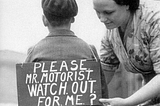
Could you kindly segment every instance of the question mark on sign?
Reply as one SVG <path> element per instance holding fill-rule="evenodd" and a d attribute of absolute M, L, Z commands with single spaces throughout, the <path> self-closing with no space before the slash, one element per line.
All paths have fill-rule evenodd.
<path fill-rule="evenodd" d="M 90 100 L 91 105 L 93 105 L 93 102 L 96 98 L 96 94 L 91 94 L 90 97 L 92 97 Z"/>

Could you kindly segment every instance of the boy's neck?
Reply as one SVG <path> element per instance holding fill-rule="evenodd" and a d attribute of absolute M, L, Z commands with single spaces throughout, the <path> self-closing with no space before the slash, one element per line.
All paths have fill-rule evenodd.
<path fill-rule="evenodd" d="M 48 27 L 49 32 L 52 32 L 58 29 L 65 29 L 70 30 L 70 27 L 72 26 L 68 25 L 63 25 L 65 26 L 61 26 L 51 27 L 53 26 Z"/>

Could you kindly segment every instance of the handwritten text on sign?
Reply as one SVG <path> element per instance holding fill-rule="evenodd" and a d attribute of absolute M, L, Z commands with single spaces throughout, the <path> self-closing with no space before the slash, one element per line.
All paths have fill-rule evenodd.
<path fill-rule="evenodd" d="M 24 98 L 28 97 L 28 104 L 32 102 L 34 102 L 34 106 L 45 106 L 57 106 L 78 105 L 93 105 L 99 104 L 98 100 L 101 96 L 101 91 L 99 65 L 97 62 L 82 60 L 68 60 L 66 61 L 61 61 L 41 62 L 31 63 L 20 65 L 19 63 L 19 69 L 18 67 L 17 70 L 17 74 L 18 90 L 19 100 L 24 102 L 22 103 L 27 102 L 27 100 L 26 99 L 23 101 L 23 97 Z M 18 71 L 20 69 L 21 67 L 21 71 Z M 23 87 L 20 86 L 25 86 Z"/>

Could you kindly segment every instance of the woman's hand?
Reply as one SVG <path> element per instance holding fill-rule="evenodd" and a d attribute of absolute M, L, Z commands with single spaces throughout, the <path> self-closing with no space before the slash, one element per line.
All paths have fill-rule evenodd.
<path fill-rule="evenodd" d="M 105 106 L 129 106 L 125 103 L 125 99 L 121 98 L 112 98 L 106 99 L 102 98 L 98 100 Z"/>

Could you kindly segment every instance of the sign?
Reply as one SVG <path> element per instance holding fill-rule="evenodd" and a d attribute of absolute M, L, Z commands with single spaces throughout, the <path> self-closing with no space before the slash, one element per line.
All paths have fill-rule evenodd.
<path fill-rule="evenodd" d="M 99 100 L 100 97 L 101 99 L 101 91 L 100 64 L 97 62 L 83 59 L 81 60 L 67 60 L 44 62 L 25 63 L 17 64 L 16 66 L 17 78 L 18 100 L 18 102 L 19 106 L 66 106 L 87 105 L 100 105 Z"/>

